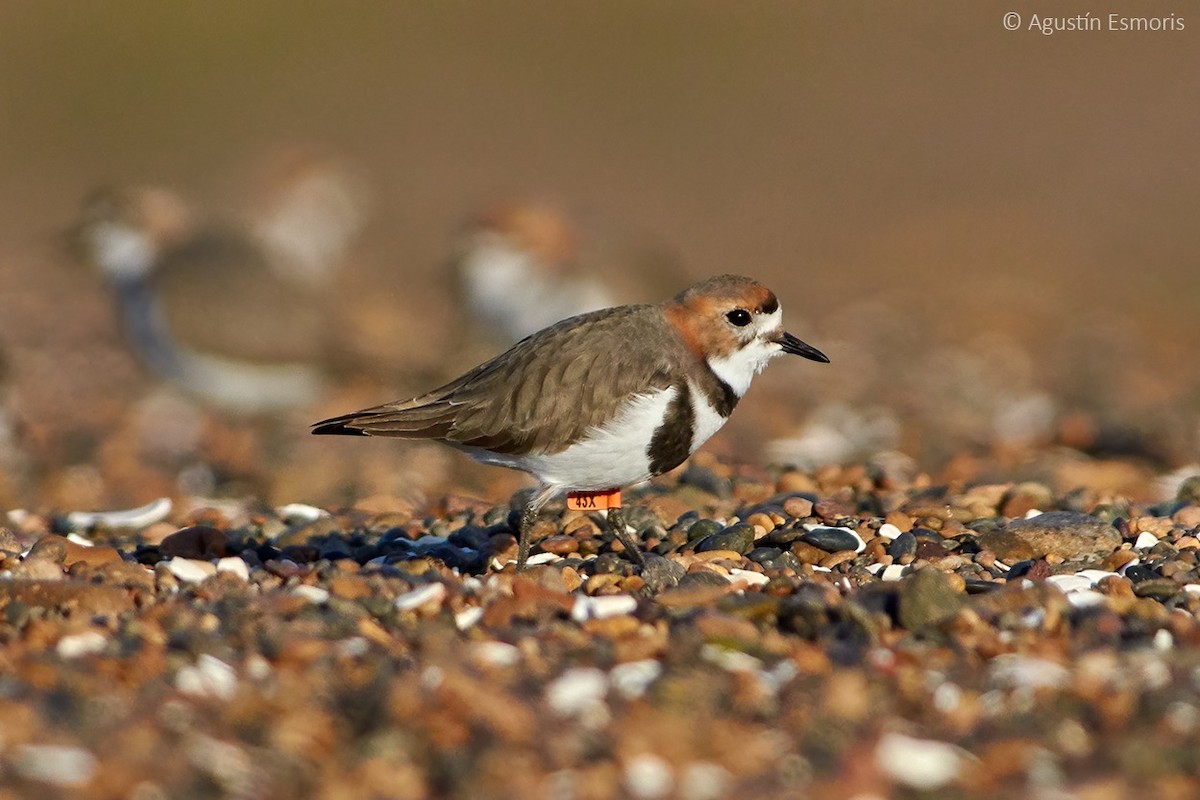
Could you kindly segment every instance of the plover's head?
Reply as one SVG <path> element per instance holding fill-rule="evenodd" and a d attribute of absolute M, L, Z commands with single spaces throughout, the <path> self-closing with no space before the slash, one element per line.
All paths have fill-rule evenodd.
<path fill-rule="evenodd" d="M 786 353 L 799 355 L 812 360 L 827 363 L 829 359 L 823 353 L 783 330 L 780 304 L 774 293 L 761 283 L 742 276 L 721 275 L 692 286 L 665 304 L 664 311 L 668 320 L 694 354 L 707 361 L 712 370 L 739 396 L 744 394 L 753 378 L 775 356 Z"/>
<path fill-rule="evenodd" d="M 85 201 L 83 214 L 75 232 L 75 237 L 84 257 L 91 262 L 111 281 L 143 278 L 152 271 L 163 250 L 185 239 L 192 227 L 192 216 L 182 200 L 167 190 L 148 187 L 116 187 L 97 190 Z"/>

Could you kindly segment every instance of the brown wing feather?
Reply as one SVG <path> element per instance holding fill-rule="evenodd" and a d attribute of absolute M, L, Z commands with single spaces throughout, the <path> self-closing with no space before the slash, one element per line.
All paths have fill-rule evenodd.
<path fill-rule="evenodd" d="M 655 306 L 631 306 L 575 317 L 532 335 L 508 351 L 433 392 L 411 400 L 379 406 L 317 423 L 313 432 L 440 439 L 455 444 L 506 454 L 556 451 L 556 443 L 575 441 L 589 428 L 611 420 L 630 396 L 656 388 L 666 388 L 672 384 L 673 365 L 691 356 Z"/>

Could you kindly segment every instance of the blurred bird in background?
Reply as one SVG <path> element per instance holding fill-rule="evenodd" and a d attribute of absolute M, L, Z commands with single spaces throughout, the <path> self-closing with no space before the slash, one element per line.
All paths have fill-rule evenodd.
<path fill-rule="evenodd" d="M 179 195 L 159 187 L 121 186 L 96 190 L 87 200 L 74 236 L 80 252 L 109 283 L 130 348 L 148 369 L 204 403 L 220 409 L 246 413 L 263 413 L 312 404 L 322 393 L 325 366 L 336 360 L 339 327 L 331 322 L 328 292 L 368 214 L 368 198 L 362 182 L 336 162 L 292 153 L 274 164 L 247 219 L 202 219 Z"/>
<path fill-rule="evenodd" d="M 476 216 L 459 235 L 451 267 L 456 295 L 480 334 L 492 345 L 506 346 L 560 320 L 591 311 L 619 305 L 655 302 L 689 282 L 679 263 L 666 247 L 626 225 L 607 222 L 594 215 L 572 215 L 556 204 L 540 201 L 510 201 L 496 204 Z"/>

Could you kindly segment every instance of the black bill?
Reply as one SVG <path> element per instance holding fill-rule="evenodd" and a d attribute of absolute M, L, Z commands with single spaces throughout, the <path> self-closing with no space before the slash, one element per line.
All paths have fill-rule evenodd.
<path fill-rule="evenodd" d="M 776 341 L 781 345 L 783 352 L 798 355 L 811 360 L 824 363 L 829 363 L 829 358 L 819 350 L 806 343 L 789 333 L 783 332 Z"/>

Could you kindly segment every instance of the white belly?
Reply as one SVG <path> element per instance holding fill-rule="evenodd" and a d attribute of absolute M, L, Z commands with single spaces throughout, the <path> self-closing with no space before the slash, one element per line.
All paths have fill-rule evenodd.
<path fill-rule="evenodd" d="M 586 438 L 557 453 L 520 456 L 508 456 L 479 451 L 468 451 L 476 460 L 523 470 L 534 475 L 544 484 L 562 489 L 591 491 L 623 487 L 642 482 L 651 477 L 650 462 L 647 450 L 654 433 L 662 423 L 668 408 L 677 393 L 675 387 L 636 396 L 616 418 L 605 426 L 590 429 Z M 693 451 L 698 444 L 693 440 Z"/>

